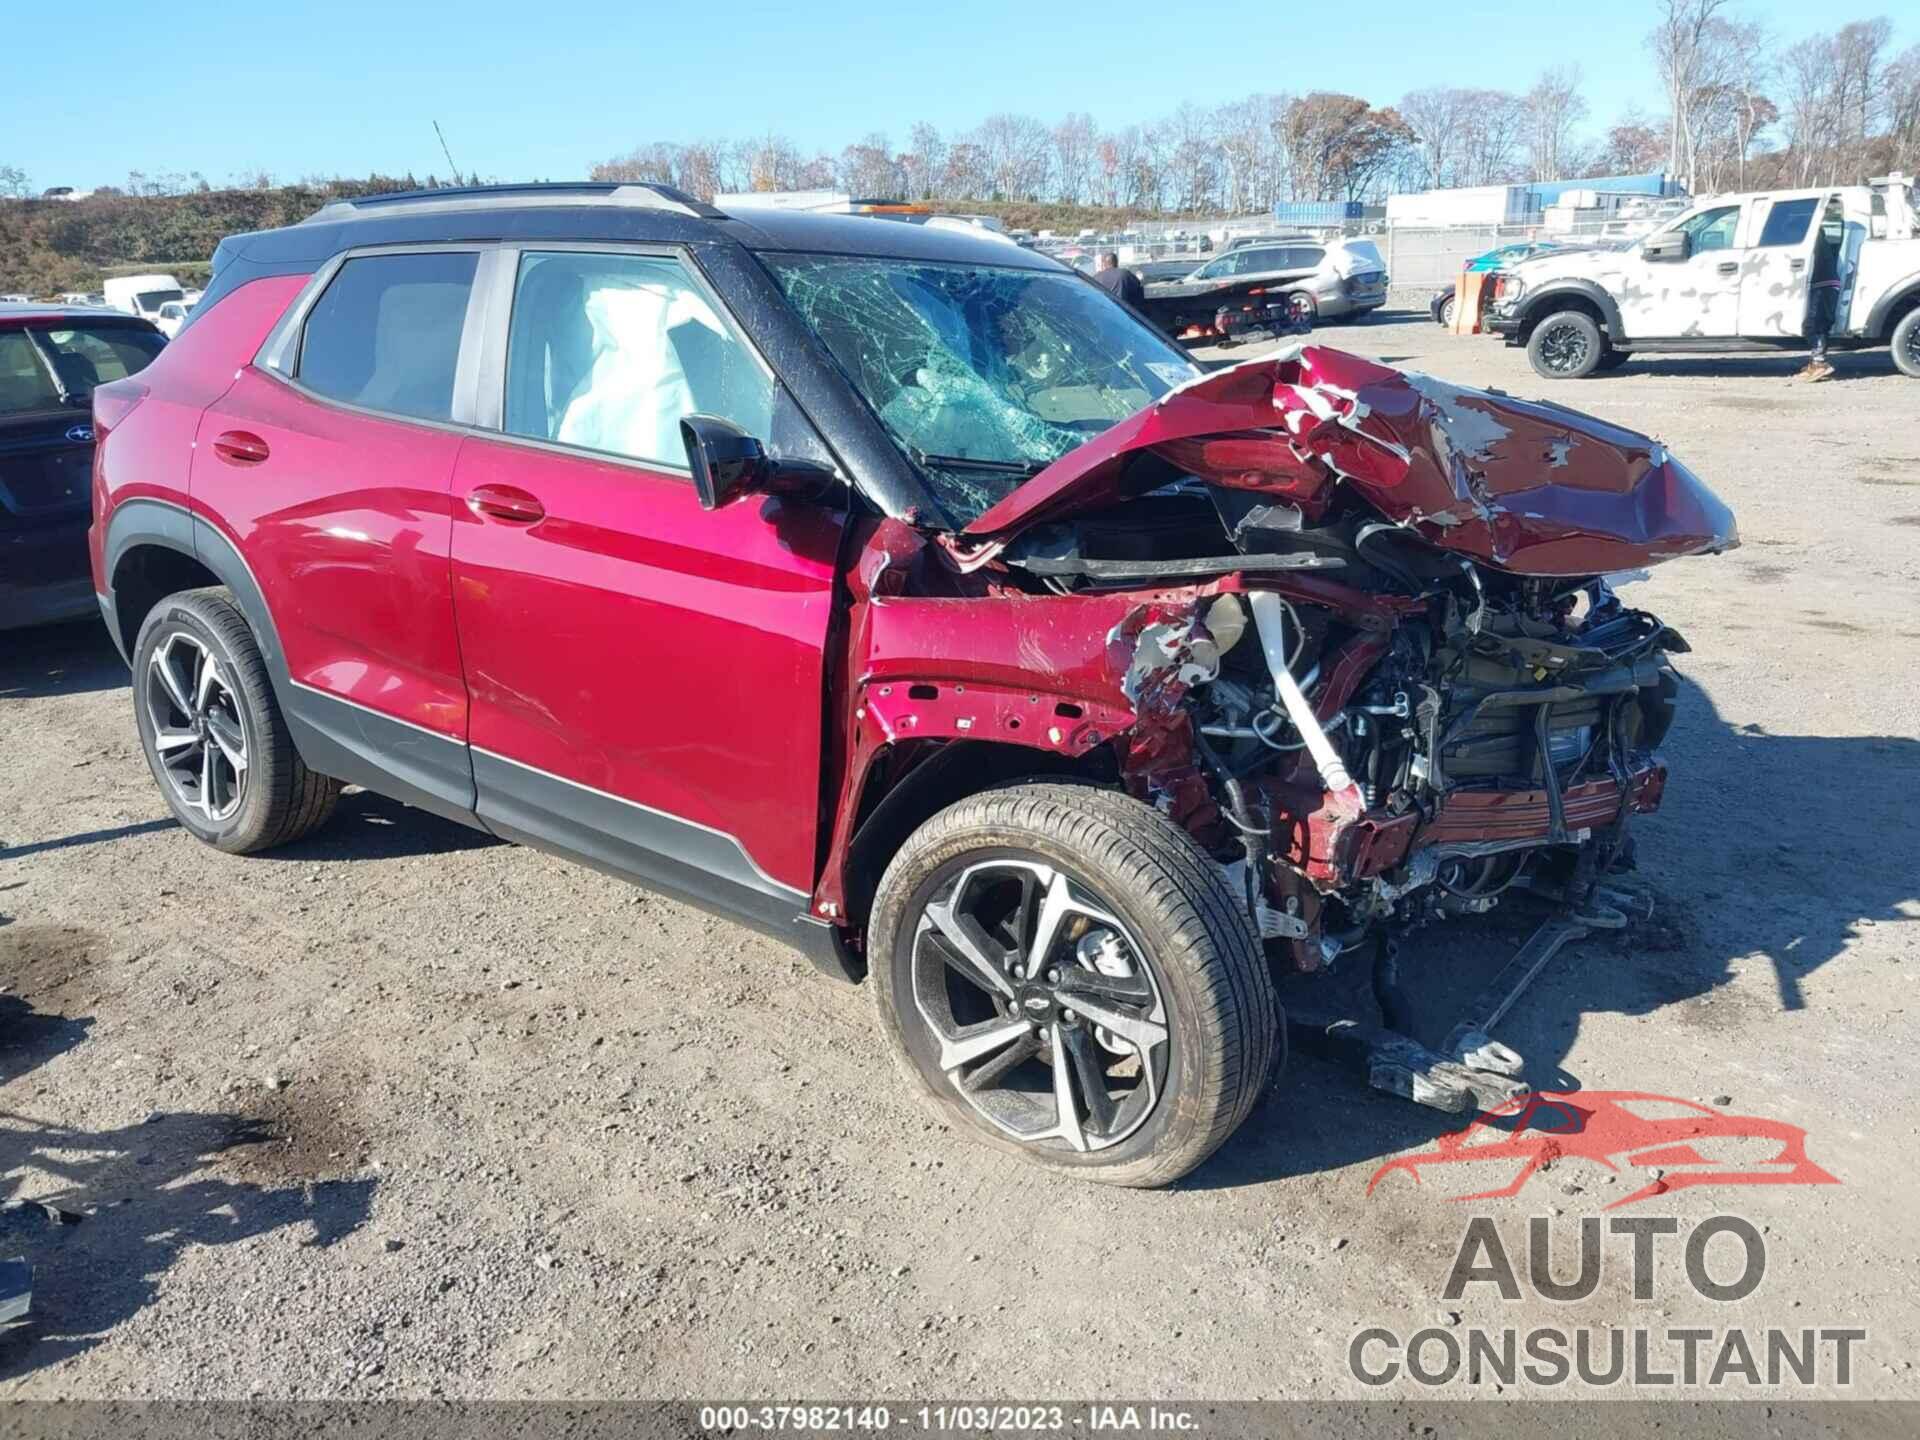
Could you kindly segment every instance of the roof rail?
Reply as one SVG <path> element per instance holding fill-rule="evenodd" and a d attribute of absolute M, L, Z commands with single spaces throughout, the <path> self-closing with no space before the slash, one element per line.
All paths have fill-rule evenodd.
<path fill-rule="evenodd" d="M 667 184 L 648 182 L 543 182 L 535 183 L 455 187 L 370 194 L 330 201 L 300 223 L 347 220 L 390 208 L 450 210 L 455 209 L 537 206 L 590 206 L 611 205 L 658 209 L 704 219 L 726 219 L 721 211 Z"/>

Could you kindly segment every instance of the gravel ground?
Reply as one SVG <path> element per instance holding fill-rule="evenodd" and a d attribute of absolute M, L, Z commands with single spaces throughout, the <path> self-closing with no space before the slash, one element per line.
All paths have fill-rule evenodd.
<path fill-rule="evenodd" d="M 1541 1084 L 1677 1096 L 1795 1125 L 1838 1185 L 1672 1189 L 1633 1213 L 1746 1216 L 1767 1235 L 1768 1275 L 1749 1299 L 1717 1307 L 1672 1284 L 1636 1303 L 1614 1251 L 1596 1294 L 1573 1305 L 1440 1295 L 1469 1213 L 1448 1179 L 1367 1187 L 1381 1161 L 1426 1146 L 1458 1122 L 1375 1093 L 1325 1063 L 1297 1058 L 1223 1152 L 1174 1190 L 1138 1194 L 1050 1180 L 941 1130 L 912 1104 L 876 1040 L 866 991 L 832 984 L 768 941 L 610 880 L 357 792 L 321 836 L 270 856 L 235 860 L 198 845 L 172 824 L 137 752 L 124 669 L 94 626 L 0 636 L 0 1151 L 9 1197 L 52 1201 L 85 1219 L 13 1247 L 37 1261 L 36 1323 L 0 1341 L 0 1396 L 971 1397 L 1328 1397 L 1366 1393 L 1347 1371 L 1348 1340 L 1364 1325 L 1866 1325 L 1853 1393 L 1913 1399 L 1920 1312 L 1912 1218 L 1920 916 L 1920 618 L 1920 389 L 1879 354 L 1839 357 L 1836 383 L 1795 384 L 1793 359 L 1658 358 L 1582 384 L 1545 385 L 1499 343 L 1451 336 L 1403 311 L 1319 338 L 1460 381 L 1543 395 L 1660 436 L 1736 507 L 1745 544 L 1733 556 L 1671 564 L 1628 592 L 1691 639 L 1666 809 L 1637 832 L 1654 921 L 1567 950 L 1501 1028 Z M 1509 1198 L 1480 1203 L 1510 1238 L 1544 1215 L 1565 1231 L 1638 1183 L 1568 1156 Z M 1514 922 L 1490 919 L 1410 947 L 1408 978 L 1428 998 L 1468 994 L 1503 962 Z"/>

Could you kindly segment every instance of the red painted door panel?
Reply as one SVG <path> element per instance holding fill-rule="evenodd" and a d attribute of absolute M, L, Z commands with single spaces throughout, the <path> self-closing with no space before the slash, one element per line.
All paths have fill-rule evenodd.
<path fill-rule="evenodd" d="M 751 496 L 714 512 L 702 512 L 688 478 L 506 442 L 469 438 L 456 463 L 454 498 L 481 497 L 456 511 L 453 541 L 455 608 L 472 707 L 470 741 L 481 750 L 734 838 L 758 870 L 787 887 L 812 888 L 819 814 L 824 656 L 842 517 L 822 507 Z"/>
<path fill-rule="evenodd" d="M 249 367 L 201 419 L 191 486 L 196 508 L 231 532 L 266 596 L 294 682 L 453 738 L 465 738 L 467 704 L 450 598 L 451 478 L 460 436 L 428 426 L 378 418 L 315 400 Z"/>

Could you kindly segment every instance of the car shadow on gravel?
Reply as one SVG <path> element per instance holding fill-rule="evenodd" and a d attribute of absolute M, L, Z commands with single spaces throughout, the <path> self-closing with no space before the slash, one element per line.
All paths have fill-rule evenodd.
<path fill-rule="evenodd" d="M 0 700 L 47 698 L 126 687 L 129 674 L 103 623 L 97 617 L 81 621 L 6 632 L 0 642 Z"/>
<path fill-rule="evenodd" d="M 26 1078 L 53 1062 L 85 1064 L 93 1017 L 62 1012 L 84 1008 L 100 991 L 97 967 L 107 952 L 104 936 L 79 926 L 19 924 L 0 916 L 0 1134 L 0 1258 L 25 1257 L 34 1268 L 31 1318 L 0 1333 L 0 1383 L 89 1349 L 156 1299 L 171 1268 L 191 1248 L 239 1243 L 297 1226 L 310 1246 L 328 1247 L 368 1220 L 375 1181 L 341 1177 L 364 1169 L 366 1141 L 350 1095 L 283 1081 L 256 1086 L 233 1113 L 151 1113 L 135 1124 L 95 1129 L 19 1109 L 39 1093 Z"/>
<path fill-rule="evenodd" d="M 217 1171 L 256 1146 L 269 1153 L 290 1142 L 270 1119 L 229 1113 L 155 1113 L 139 1124 L 94 1131 L 0 1110 L 0 1199 L 33 1198 L 26 1214 L 51 1206 L 52 1222 L 21 1232 L 20 1246 L 34 1269 L 32 1319 L 0 1337 L 0 1382 L 13 1379 L 87 1351 L 158 1298 L 167 1274 L 186 1252 L 197 1247 L 240 1244 L 294 1226 L 307 1232 L 303 1244 L 328 1248 L 368 1220 L 375 1180 L 362 1178 L 267 1184 L 231 1179 Z"/>
<path fill-rule="evenodd" d="M 1640 845 L 1641 868 L 1619 883 L 1653 898 L 1653 915 L 1619 932 L 1596 932 L 1563 950 L 1495 1031 L 1527 1059 L 1527 1081 L 1539 1090 L 1577 1091 L 1584 1081 L 1564 1068 L 1584 1014 L 1654 1017 L 1704 1056 L 1741 1054 L 1753 1021 L 1819 1004 L 1803 982 L 1838 959 L 1864 930 L 1891 924 L 1920 928 L 1920 875 L 1911 862 L 1912 815 L 1920 813 L 1920 741 L 1898 736 L 1790 736 L 1725 723 L 1699 686 L 1682 678 L 1676 722 L 1664 750 L 1672 774 L 1661 815 L 1643 823 L 1660 843 Z M 1180 1186 L 1211 1190 L 1332 1171 L 1420 1146 L 1468 1121 L 1368 1089 L 1363 1075 L 1297 1054 L 1233 1139 Z M 1522 901 L 1476 921 L 1427 927 L 1403 943 L 1399 975 L 1416 1008 L 1418 1039 L 1435 1047 L 1541 918 Z M 1672 1078 L 1625 1055 L 1609 1071 L 1609 1083 L 1660 1094 L 1674 1093 Z M 1771 980 L 1771 994 L 1730 981 L 1756 967 Z M 1365 979 L 1350 976 L 1347 989 L 1365 993 Z"/>
<path fill-rule="evenodd" d="M 250 857 L 250 864 L 283 861 L 306 863 L 375 860 L 448 853 L 507 844 L 497 837 L 366 790 L 352 789 L 342 794 L 333 816 L 322 828 L 302 840 Z"/>
<path fill-rule="evenodd" d="M 1809 361 L 1806 353 L 1790 353 L 1783 355 L 1736 356 L 1718 355 L 1679 356 L 1633 355 L 1618 370 L 1596 372 L 1582 379 L 1581 384 L 1616 382 L 1642 377 L 1722 379 L 1771 379 L 1790 383 Z M 1836 352 L 1829 354 L 1836 373 L 1821 385 L 1884 378 L 1899 374 L 1886 353 L 1869 351 L 1857 353 Z M 1751 408 L 1764 408 L 1759 397 L 1737 397 Z M 1709 394 L 1699 397 L 1703 404 L 1726 398 Z"/>

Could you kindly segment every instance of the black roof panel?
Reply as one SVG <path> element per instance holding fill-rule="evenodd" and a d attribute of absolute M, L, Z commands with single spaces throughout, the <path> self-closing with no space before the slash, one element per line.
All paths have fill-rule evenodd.
<path fill-rule="evenodd" d="M 341 250 L 373 245 L 496 240 L 696 244 L 730 240 L 750 250 L 845 254 L 1048 270 L 1064 269 L 1057 263 L 982 229 L 898 218 L 830 214 L 744 206 L 729 215 L 667 187 L 579 184 L 458 189 L 378 195 L 331 203 L 294 226 L 231 236 L 222 242 L 220 263 L 241 257 L 255 266 L 314 268 Z"/>

